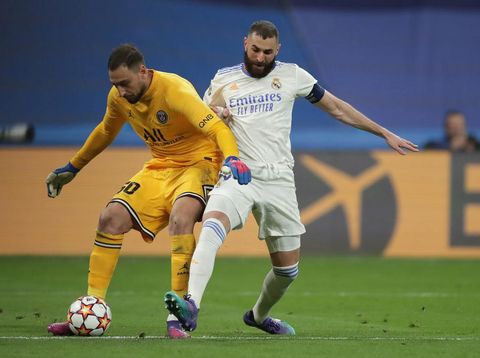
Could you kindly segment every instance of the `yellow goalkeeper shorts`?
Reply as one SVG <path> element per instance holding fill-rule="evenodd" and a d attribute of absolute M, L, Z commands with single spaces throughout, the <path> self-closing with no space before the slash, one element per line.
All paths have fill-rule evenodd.
<path fill-rule="evenodd" d="M 170 214 L 174 203 L 179 197 L 188 196 L 198 199 L 205 207 L 209 193 L 217 181 L 219 164 L 205 160 L 189 167 L 179 168 L 149 169 L 145 167 L 128 181 L 113 198 L 110 202 L 120 203 L 128 210 L 146 242 L 152 242 L 158 232 L 168 225 Z"/>

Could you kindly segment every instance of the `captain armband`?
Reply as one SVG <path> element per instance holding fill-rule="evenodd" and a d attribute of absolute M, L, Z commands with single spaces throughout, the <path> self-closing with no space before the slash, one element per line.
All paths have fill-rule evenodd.
<path fill-rule="evenodd" d="M 312 104 L 317 102 L 321 100 L 325 93 L 325 89 L 321 87 L 318 83 L 315 83 L 311 91 L 305 98 Z"/>

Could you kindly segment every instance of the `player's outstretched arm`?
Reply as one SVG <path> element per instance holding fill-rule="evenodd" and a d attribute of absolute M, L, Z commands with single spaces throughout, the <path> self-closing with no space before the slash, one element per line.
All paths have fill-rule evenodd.
<path fill-rule="evenodd" d="M 320 101 L 316 102 L 315 105 L 328 113 L 337 119 L 348 125 L 364 130 L 384 138 L 387 144 L 394 150 L 400 154 L 405 155 L 406 153 L 405 149 L 414 152 L 419 151 L 418 146 L 410 141 L 402 138 L 391 132 L 370 119 L 346 102 L 336 97 L 327 91 L 326 91 Z"/>
<path fill-rule="evenodd" d="M 75 175 L 96 156 L 109 146 L 123 125 L 123 120 L 114 119 L 110 118 L 106 115 L 102 121 L 91 133 L 82 147 L 68 163 L 68 164 L 51 172 L 46 179 L 48 197 L 54 198 L 60 194 L 62 187 L 74 179 Z"/>

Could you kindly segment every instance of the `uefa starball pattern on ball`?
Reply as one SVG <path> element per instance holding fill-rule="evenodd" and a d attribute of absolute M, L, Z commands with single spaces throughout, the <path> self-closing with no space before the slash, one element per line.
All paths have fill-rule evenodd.
<path fill-rule="evenodd" d="M 70 329 L 75 335 L 84 336 L 101 336 L 106 332 L 111 322 L 112 316 L 110 308 L 103 299 L 93 296 L 81 296 L 70 305 L 67 314 L 67 319 Z"/>

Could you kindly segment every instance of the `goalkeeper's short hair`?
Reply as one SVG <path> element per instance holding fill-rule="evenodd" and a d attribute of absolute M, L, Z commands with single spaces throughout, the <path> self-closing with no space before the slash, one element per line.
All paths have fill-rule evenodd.
<path fill-rule="evenodd" d="M 144 57 L 142 53 L 132 44 L 123 44 L 113 50 L 108 60 L 108 68 L 111 72 L 115 70 L 122 65 L 124 65 L 131 69 L 140 65 L 145 65 Z"/>

